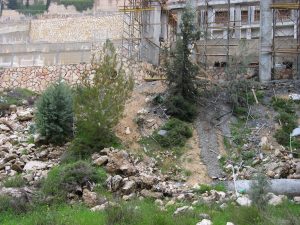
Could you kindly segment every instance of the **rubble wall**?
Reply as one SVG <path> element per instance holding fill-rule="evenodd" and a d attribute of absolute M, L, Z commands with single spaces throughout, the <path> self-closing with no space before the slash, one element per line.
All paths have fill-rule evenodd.
<path fill-rule="evenodd" d="M 12 88 L 16 88 L 16 87 L 29 89 L 36 92 L 40 92 L 46 89 L 47 86 L 61 78 L 71 85 L 74 85 L 80 82 L 82 75 L 86 73 L 91 74 L 94 72 L 92 69 L 90 64 L 79 64 L 75 65 L 63 65 L 55 66 L 33 67 L 29 67 L 9 68 L 0 70 L 0 89 Z"/>
<path fill-rule="evenodd" d="M 30 38 L 31 42 L 47 42 L 54 43 L 77 42 L 84 42 L 102 40 L 109 39 L 116 40 L 121 39 L 122 35 L 123 25 L 123 16 L 120 14 L 114 14 L 116 15 L 111 15 L 95 17 L 89 16 L 82 17 L 60 18 L 32 20 L 30 30 Z"/>

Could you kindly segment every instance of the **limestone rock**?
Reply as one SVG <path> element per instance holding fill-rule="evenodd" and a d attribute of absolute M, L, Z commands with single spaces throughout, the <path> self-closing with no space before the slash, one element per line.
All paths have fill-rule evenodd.
<path fill-rule="evenodd" d="M 212 220 L 204 219 L 202 221 L 197 223 L 196 225 L 212 225 L 214 224 L 210 221 Z"/>
<path fill-rule="evenodd" d="M 94 192 L 92 192 L 87 189 L 85 189 L 84 188 L 82 197 L 83 201 L 87 206 L 92 207 L 96 205 L 97 205 L 97 199 L 98 201 L 97 194 Z"/>
<path fill-rule="evenodd" d="M 107 165 L 106 164 L 106 169 L 108 173 L 114 174 L 121 173 L 128 176 L 133 175 L 138 171 L 136 169 L 130 161 L 129 156 L 127 152 L 122 150 L 123 151 L 121 151 L 110 153 Z"/>
<path fill-rule="evenodd" d="M 31 111 L 29 110 L 18 110 L 17 113 L 17 117 L 19 121 L 27 121 L 32 119 L 33 117 L 33 115 Z"/>
<path fill-rule="evenodd" d="M 99 166 L 101 166 L 107 163 L 108 161 L 108 156 L 104 155 L 105 156 L 101 156 L 93 161 L 93 164 Z"/>
<path fill-rule="evenodd" d="M 47 167 L 47 163 L 40 161 L 30 161 L 24 166 L 24 170 L 27 171 L 32 171 L 46 169 Z"/>
<path fill-rule="evenodd" d="M 106 184 L 109 190 L 114 191 L 120 190 L 118 189 L 121 187 L 123 179 L 120 175 L 116 175 L 114 176 L 109 176 L 107 180 L 106 179 Z"/>
<path fill-rule="evenodd" d="M 163 194 L 159 192 L 155 192 L 148 190 L 144 189 L 141 191 L 141 195 L 144 197 L 149 198 L 159 199 L 163 197 Z"/>
<path fill-rule="evenodd" d="M 122 191 L 123 193 L 128 195 L 129 194 L 135 191 L 136 185 L 137 184 L 133 181 L 126 181 L 123 187 L 122 186 Z"/>
<path fill-rule="evenodd" d="M 240 206 L 251 206 L 252 201 L 246 196 L 240 196 L 242 197 L 238 197 L 236 201 Z"/>
<path fill-rule="evenodd" d="M 271 205 L 276 206 L 282 204 L 285 199 L 286 199 L 288 198 L 284 195 L 278 195 L 278 196 L 272 193 L 268 193 L 267 196 L 269 199 L 268 204 Z"/>
<path fill-rule="evenodd" d="M 188 211 L 192 211 L 193 209 L 193 207 L 189 206 L 183 206 L 181 207 L 176 209 L 176 212 L 175 210 L 174 215 L 177 215 Z"/>

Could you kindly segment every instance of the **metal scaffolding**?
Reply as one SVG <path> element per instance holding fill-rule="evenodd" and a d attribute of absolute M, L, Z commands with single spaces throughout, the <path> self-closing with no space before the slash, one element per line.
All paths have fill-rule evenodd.
<path fill-rule="evenodd" d="M 273 0 L 273 4 L 270 6 L 273 11 L 273 33 L 272 56 L 272 79 L 289 78 L 289 79 L 294 78 L 300 79 L 300 1 L 298 0 L 282 1 L 284 0 Z M 284 33 L 284 23 L 294 26 L 294 29 L 289 33 Z"/>
<path fill-rule="evenodd" d="M 156 9 L 152 5 L 152 0 L 124 0 L 124 6 L 118 10 L 124 13 L 123 20 L 123 24 L 122 47 L 122 52 L 123 56 L 129 59 L 139 60 L 141 59 L 142 41 L 145 35 L 143 35 L 144 31 L 143 28 L 150 24 L 150 17 L 148 12 Z"/>

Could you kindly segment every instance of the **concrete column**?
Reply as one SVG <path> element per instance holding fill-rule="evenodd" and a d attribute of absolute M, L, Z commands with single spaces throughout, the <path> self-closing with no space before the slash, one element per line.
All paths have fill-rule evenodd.
<path fill-rule="evenodd" d="M 166 13 L 163 13 L 162 11 L 161 18 L 161 36 L 165 41 L 168 40 L 168 19 Z"/>
<path fill-rule="evenodd" d="M 235 24 L 236 28 L 235 26 L 235 37 L 236 39 L 240 39 L 241 37 L 241 23 L 242 25 L 241 20 L 241 9 L 240 5 L 236 5 L 235 8 L 235 22 L 236 20 Z"/>
<path fill-rule="evenodd" d="M 215 10 L 213 8 L 209 8 L 208 11 L 208 26 L 211 27 L 214 25 L 215 19 Z M 209 28 L 207 32 L 208 37 L 206 38 L 211 39 L 212 39 L 213 33 L 213 29 L 211 28 Z"/>
<path fill-rule="evenodd" d="M 272 58 L 272 52 L 271 54 L 272 46 L 272 11 L 270 7 L 272 2 L 272 0 L 263 0 L 265 1 L 260 1 L 260 50 L 259 71 L 259 78 L 261 82 L 266 82 L 271 80 Z"/>
<path fill-rule="evenodd" d="M 182 12 L 183 11 L 179 10 L 177 12 L 177 33 L 180 33 L 181 32 L 180 27 L 180 26 L 182 19 Z"/>

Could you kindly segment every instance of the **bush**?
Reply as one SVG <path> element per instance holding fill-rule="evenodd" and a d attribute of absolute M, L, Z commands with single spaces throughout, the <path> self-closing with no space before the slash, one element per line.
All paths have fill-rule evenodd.
<path fill-rule="evenodd" d="M 197 113 L 197 109 L 196 104 L 192 103 L 191 103 L 183 98 L 181 95 L 176 95 L 168 98 L 166 102 L 167 112 L 168 114 L 173 116 L 181 120 L 188 122 L 192 122 L 196 117 L 198 112 Z"/>
<path fill-rule="evenodd" d="M 3 182 L 3 186 L 7 188 L 12 187 L 16 188 L 25 186 L 26 182 L 25 181 L 21 176 L 22 175 L 18 175 L 7 179 Z"/>
<path fill-rule="evenodd" d="M 165 130 L 168 132 L 164 135 L 160 135 L 156 132 L 154 135 L 154 137 L 158 142 L 161 146 L 166 148 L 169 147 L 173 147 L 178 146 L 183 147 L 185 144 L 188 138 L 192 137 L 192 130 L 190 126 L 186 123 L 182 121 L 175 118 L 171 118 L 162 128 L 161 126 L 160 130 Z"/>
<path fill-rule="evenodd" d="M 78 186 L 82 187 L 89 184 L 89 182 L 104 183 L 106 178 L 106 174 L 102 168 L 96 169 L 89 164 L 91 163 L 84 161 L 79 161 L 65 165 L 61 165 L 52 169 L 48 174 L 47 178 L 42 182 L 42 192 L 47 195 L 53 196 L 57 200 L 61 200 L 66 199 L 67 193 L 71 192 L 75 193 Z"/>
<path fill-rule="evenodd" d="M 289 99 L 289 100 L 278 98 L 273 97 L 271 101 L 271 103 L 273 107 L 276 111 L 283 111 L 287 113 L 291 114 L 295 112 L 294 101 Z"/>
<path fill-rule="evenodd" d="M 49 87 L 40 98 L 37 103 L 36 126 L 41 135 L 46 137 L 47 141 L 51 143 L 57 144 L 61 144 L 65 142 L 72 137 L 73 133 L 73 104 L 72 91 L 65 83 L 59 82 Z"/>
<path fill-rule="evenodd" d="M 270 188 L 270 184 L 268 179 L 264 174 L 260 173 L 255 176 L 255 180 L 251 183 L 250 188 L 249 196 L 253 203 L 255 205 L 259 208 L 265 209 L 263 208 L 267 206 L 268 199 L 269 200 L 267 197 L 267 193 L 268 193 Z"/>
<path fill-rule="evenodd" d="M 87 75 L 83 77 L 83 85 L 78 87 L 75 96 L 75 109 L 77 133 L 71 149 L 79 157 L 86 157 L 96 151 L 98 151 L 106 147 L 114 146 L 118 143 L 117 139 L 112 130 L 118 122 L 122 115 L 124 110 L 126 100 L 128 99 L 133 86 L 133 80 L 129 77 L 126 76 L 125 72 L 120 65 L 114 46 L 110 41 L 107 41 L 103 49 L 103 55 L 102 55 L 99 63 L 93 63 L 96 72 L 92 78 Z"/>

